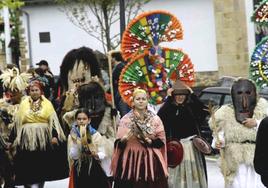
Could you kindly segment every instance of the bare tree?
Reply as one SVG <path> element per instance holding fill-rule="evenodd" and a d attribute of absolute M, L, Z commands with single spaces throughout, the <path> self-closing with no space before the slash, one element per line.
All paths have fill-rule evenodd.
<path fill-rule="evenodd" d="M 115 23 L 119 21 L 120 17 L 119 10 L 119 0 L 54 0 L 58 3 L 62 5 L 61 11 L 62 11 L 66 14 L 68 19 L 75 25 L 83 30 L 92 37 L 96 39 L 101 42 L 105 53 L 110 50 L 115 49 L 120 43 L 120 33 L 111 34 L 111 30 L 110 29 Z M 125 5 L 126 21 L 129 22 L 133 17 L 137 16 L 143 5 L 149 2 L 151 0 L 126 0 Z M 92 21 L 90 17 L 93 13 L 97 21 L 97 22 Z"/>

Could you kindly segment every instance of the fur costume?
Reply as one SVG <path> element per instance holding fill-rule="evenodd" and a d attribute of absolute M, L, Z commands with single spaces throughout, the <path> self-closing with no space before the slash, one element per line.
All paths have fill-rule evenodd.
<path fill-rule="evenodd" d="M 253 167 L 253 161 L 255 148 L 256 132 L 256 128 L 248 128 L 237 122 L 235 118 L 235 114 L 234 110 L 233 105 L 225 105 L 218 109 L 215 113 L 216 127 L 224 131 L 225 145 L 224 149 L 225 153 L 224 160 L 226 161 L 221 161 L 221 169 L 222 173 L 226 172 L 226 178 L 227 184 L 231 185 L 236 175 L 238 168 L 240 164 L 245 164 Z M 261 98 L 258 101 L 256 106 L 254 110 L 253 118 L 259 120 L 260 120 L 267 116 L 266 112 L 268 108 L 268 103 L 265 99 Z M 210 118 L 209 124 L 212 129 L 214 129 L 212 122 Z"/>

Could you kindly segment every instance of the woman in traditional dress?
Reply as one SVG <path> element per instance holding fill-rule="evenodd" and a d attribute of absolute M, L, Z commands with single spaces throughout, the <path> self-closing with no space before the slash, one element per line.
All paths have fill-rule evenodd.
<path fill-rule="evenodd" d="M 158 112 L 159 116 L 163 122 L 165 128 L 166 134 L 167 139 L 175 139 L 180 140 L 183 147 L 183 159 L 179 165 L 169 167 L 169 177 L 168 181 L 169 185 L 169 188 L 207 188 L 206 171 L 206 165 L 204 155 L 195 147 L 193 141 L 193 137 L 200 134 L 200 127 L 201 123 L 205 121 L 205 117 L 209 114 L 204 110 L 205 107 L 203 103 L 199 101 L 197 97 L 193 94 L 191 94 L 191 89 L 185 84 L 181 81 L 177 80 L 168 91 L 169 95 L 170 95 L 165 102 Z M 169 156 L 172 158 L 177 158 L 174 156 Z"/>
<path fill-rule="evenodd" d="M 162 122 L 159 117 L 147 109 L 148 101 L 148 97 L 145 90 L 141 89 L 135 89 L 133 93 L 133 109 L 120 119 L 117 135 L 117 139 L 115 143 L 115 149 L 112 160 L 112 171 L 114 178 L 114 188 L 167 188 L 167 178 L 168 174 L 167 169 L 166 146 L 166 141 L 164 129 Z"/>
<path fill-rule="evenodd" d="M 70 134 L 68 138 L 68 153 L 70 161 L 70 166 L 71 171 L 70 175 L 69 188 L 78 188 L 89 187 L 93 184 L 95 188 L 110 188 L 111 186 L 107 176 L 105 172 L 102 168 L 100 163 L 100 159 L 103 159 L 105 156 L 102 139 L 104 138 L 91 126 L 91 118 L 92 114 L 86 108 L 78 109 L 75 115 L 76 122 L 73 126 L 71 130 Z"/>
<path fill-rule="evenodd" d="M 16 146 L 17 152 L 14 159 L 15 171 L 16 178 L 15 181 L 17 185 L 24 185 L 25 188 L 44 188 L 45 181 L 54 179 L 54 173 L 57 168 L 56 163 L 54 163 L 55 158 L 53 156 L 53 148 L 65 140 L 65 136 L 60 125 L 55 111 L 50 101 L 45 98 L 42 94 L 42 84 L 38 81 L 32 81 L 29 86 L 29 96 L 25 97 L 20 104 L 16 118 L 15 126 L 12 132 L 11 140 L 14 140 L 14 145 Z"/>

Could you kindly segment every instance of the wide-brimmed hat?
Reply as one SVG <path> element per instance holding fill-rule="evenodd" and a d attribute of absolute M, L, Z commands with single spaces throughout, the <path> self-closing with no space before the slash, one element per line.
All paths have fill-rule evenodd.
<path fill-rule="evenodd" d="M 167 142 L 167 155 L 168 167 L 173 168 L 174 168 L 180 164 L 183 159 L 183 147 L 180 141 L 176 139 L 168 139 Z"/>
<path fill-rule="evenodd" d="M 185 85 L 182 81 L 178 80 L 176 80 L 176 81 L 172 86 L 173 90 L 172 95 L 186 95 L 190 94 L 190 91 L 187 85 Z"/>

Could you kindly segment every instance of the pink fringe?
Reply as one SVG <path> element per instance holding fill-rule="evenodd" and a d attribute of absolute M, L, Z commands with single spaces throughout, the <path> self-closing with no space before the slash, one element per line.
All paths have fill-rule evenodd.
<path fill-rule="evenodd" d="M 153 180 L 155 179 L 154 168 L 154 160 L 157 159 L 160 163 L 165 174 L 166 175 L 168 174 L 165 161 L 160 150 L 152 148 L 144 148 L 138 141 L 133 139 L 134 140 L 129 141 L 128 145 L 126 147 L 123 152 L 122 170 L 122 174 L 117 174 L 119 177 L 124 178 L 122 177 L 127 177 L 127 179 L 135 179 L 137 182 L 139 178 L 141 173 L 145 174 L 145 178 L 144 176 L 145 181 L 149 179 Z M 116 148 L 115 150 L 114 157 L 112 160 L 112 170 L 116 170 L 117 169 L 117 165 L 119 158 L 120 153 L 120 149 Z M 141 169 L 141 164 L 144 164 L 144 169 Z M 114 175 L 116 175 L 116 172 L 113 172 Z M 144 172 L 140 172 L 142 171 L 144 170 Z"/>
<path fill-rule="evenodd" d="M 115 148 L 114 153 L 112 158 L 111 171 L 114 177 L 118 177 L 132 179 L 138 181 L 141 174 L 145 177 L 140 177 L 146 181 L 149 179 L 154 180 L 156 176 L 155 177 L 154 170 L 154 163 L 160 164 L 163 171 L 166 177 L 168 176 L 167 160 L 166 149 L 166 145 L 159 149 L 150 147 L 146 148 L 142 146 L 136 137 L 132 137 L 128 142 L 124 150 L 118 149 L 120 148 Z M 163 124 L 158 116 L 154 116 L 151 121 L 151 125 L 154 129 L 154 133 L 153 138 L 159 138 L 165 143 L 166 139 Z M 128 133 L 129 129 L 127 125 L 131 125 L 131 119 L 128 117 L 132 114 L 128 114 L 121 119 L 119 125 L 117 134 L 117 138 L 121 138 Z M 122 165 L 122 170 L 121 174 L 117 171 L 118 165 Z M 123 158 L 119 161 L 120 156 Z"/>

